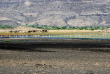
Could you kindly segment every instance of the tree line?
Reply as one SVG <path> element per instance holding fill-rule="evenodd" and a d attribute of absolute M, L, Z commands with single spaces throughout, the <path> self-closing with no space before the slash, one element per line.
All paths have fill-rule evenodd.
<path fill-rule="evenodd" d="M 47 25 L 39 25 L 37 24 L 37 25 L 25 25 L 26 26 L 28 27 L 38 28 L 38 29 L 46 29 L 46 30 L 104 30 L 104 29 L 107 29 L 110 28 L 110 26 L 85 26 L 85 27 L 73 27 L 73 26 L 47 26 Z M 14 28 L 18 26 L 14 26 L 14 25 L 0 25 L 0 29 L 8 29 L 8 28 Z M 24 26 L 24 25 L 23 25 Z"/>
<path fill-rule="evenodd" d="M 37 25 L 30 25 L 30 27 L 42 29 L 53 30 L 103 30 L 109 28 L 110 28 L 110 26 L 92 26 L 80 27 L 66 26 L 49 26 L 45 25 L 41 26 Z"/>
<path fill-rule="evenodd" d="M 0 25 L 0 29 L 5 29 L 17 27 L 18 26 L 8 25 Z"/>

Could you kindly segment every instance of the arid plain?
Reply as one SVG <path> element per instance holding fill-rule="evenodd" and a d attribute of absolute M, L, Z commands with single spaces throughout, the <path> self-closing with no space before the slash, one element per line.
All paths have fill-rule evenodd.
<path fill-rule="evenodd" d="M 89 43 L 83 44 L 85 43 L 79 44 L 75 44 L 69 43 L 71 44 L 66 43 L 52 44 L 45 44 L 46 43 L 42 44 L 26 45 L 20 45 L 16 44 L 12 45 L 5 45 L 1 44 L 0 47 L 0 73 L 3 74 L 39 74 L 109 74 L 110 72 L 110 53 L 110 45 L 105 43 L 103 44 L 87 44 Z"/>

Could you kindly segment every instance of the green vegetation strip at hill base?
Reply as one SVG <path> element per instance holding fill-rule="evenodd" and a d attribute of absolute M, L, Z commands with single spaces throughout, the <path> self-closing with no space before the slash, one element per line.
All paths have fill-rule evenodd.
<path fill-rule="evenodd" d="M 109 28 L 110 28 L 110 26 L 99 26 L 89 27 L 91 26 L 85 27 L 79 27 L 65 26 L 61 26 L 63 27 L 57 26 L 45 26 L 47 25 L 42 26 L 36 25 L 25 25 L 28 27 L 38 28 L 41 29 L 54 30 L 103 30 Z"/>
<path fill-rule="evenodd" d="M 79 27 L 65 26 L 54 26 L 40 25 L 20 25 L 22 26 L 31 27 L 41 29 L 54 30 L 104 30 L 105 29 L 110 28 L 110 26 L 91 26 Z M 16 26 L 12 25 L 0 25 L 0 29 L 5 29 L 19 27 L 15 25 Z"/>
<path fill-rule="evenodd" d="M 0 29 L 8 29 L 17 27 L 18 26 L 8 25 L 0 25 Z"/>

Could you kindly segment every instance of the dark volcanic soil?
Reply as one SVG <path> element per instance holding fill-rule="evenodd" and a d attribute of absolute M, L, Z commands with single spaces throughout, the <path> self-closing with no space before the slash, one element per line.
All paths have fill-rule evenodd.
<path fill-rule="evenodd" d="M 28 46 L 19 45 L 15 47 L 11 46 L 0 46 L 0 74 L 110 74 L 110 48 L 105 46 L 106 47 L 102 47 L 100 46 L 98 47 L 92 46 L 92 49 L 90 45 L 79 47 L 80 45 L 73 47 L 75 45 L 71 44 L 67 45 L 67 49 L 66 46 L 65 48 L 66 44 L 62 44 L 57 46 L 57 44 L 50 45 L 48 44 L 46 45 L 40 44 L 36 45 L 32 45 Z"/>

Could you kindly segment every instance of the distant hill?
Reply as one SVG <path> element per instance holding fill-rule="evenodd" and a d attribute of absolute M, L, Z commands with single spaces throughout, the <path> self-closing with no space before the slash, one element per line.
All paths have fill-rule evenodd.
<path fill-rule="evenodd" d="M 0 0 L 0 25 L 25 25 L 27 24 L 32 25 L 37 24 L 41 25 L 54 26 L 103 26 L 110 25 L 110 20 L 109 22 L 110 16 L 110 0 Z M 9 18 L 7 19 L 1 20 L 3 19 L 1 18 Z"/>

